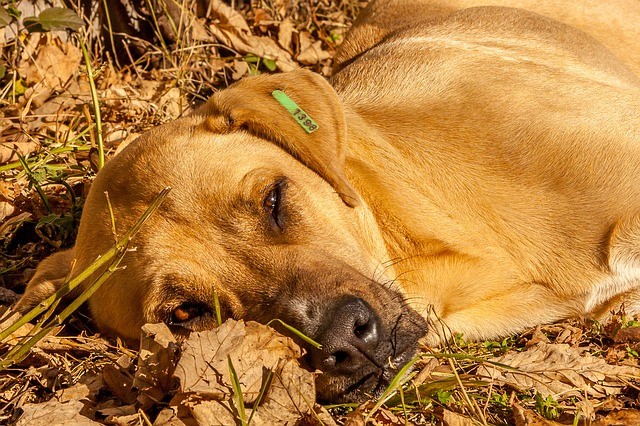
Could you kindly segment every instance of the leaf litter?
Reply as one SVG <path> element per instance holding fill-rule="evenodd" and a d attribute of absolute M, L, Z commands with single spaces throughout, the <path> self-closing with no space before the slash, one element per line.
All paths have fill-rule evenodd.
<path fill-rule="evenodd" d="M 326 408 L 315 402 L 315 374 L 298 365 L 303 352 L 291 339 L 259 324 L 232 320 L 214 330 L 194 334 L 179 343 L 164 324 L 145 324 L 137 349 L 98 335 L 86 313 L 79 312 L 33 348 L 25 360 L 0 373 L 0 424 L 81 424 L 158 425 L 261 424 L 364 424 L 397 425 L 414 424 L 453 425 L 489 424 L 546 425 L 572 424 L 597 426 L 639 424 L 640 399 L 638 365 L 640 323 L 621 312 L 601 326 L 587 322 L 567 322 L 537 328 L 499 342 L 466 343 L 460 338 L 447 348 L 423 348 L 413 378 L 378 409 L 374 400 L 355 407 L 347 405 Z M 81 57 L 79 39 L 85 43 L 92 58 L 108 159 L 143 131 L 184 114 L 214 92 L 247 75 L 305 67 L 330 76 L 332 56 L 357 12 L 367 2 L 296 2 L 281 0 L 245 2 L 167 2 L 160 0 L 140 3 L 117 0 L 131 14 L 117 17 L 132 29 L 128 36 L 107 31 L 99 11 L 68 8 L 44 12 L 48 7 L 66 7 L 61 1 L 20 2 L 0 5 L 0 166 L 0 291 L 0 305 L 9 306 L 24 288 L 40 259 L 73 243 L 83 202 L 96 171 L 90 160 L 97 145 L 87 72 Z M 1 356 L 34 327 L 30 324 L 0 345 Z M 79 38 L 60 28 L 76 28 L 84 11 L 84 21 L 92 24 L 78 31 Z M 23 23 L 38 20 L 44 32 L 28 32 Z M 117 37 L 127 38 L 126 48 L 112 49 Z M 22 155 L 29 172 L 19 162 Z"/>

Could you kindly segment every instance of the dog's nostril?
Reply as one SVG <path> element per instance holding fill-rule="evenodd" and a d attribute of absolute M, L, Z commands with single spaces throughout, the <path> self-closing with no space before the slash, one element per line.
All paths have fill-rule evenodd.
<path fill-rule="evenodd" d="M 343 351 L 339 351 L 334 353 L 331 357 L 335 360 L 334 365 L 338 365 L 344 362 L 349 359 L 350 355 L 347 352 Z"/>
<path fill-rule="evenodd" d="M 361 339 L 371 332 L 371 328 L 372 330 L 372 325 L 371 321 L 368 321 L 363 324 L 359 325 L 358 326 L 357 322 L 354 328 L 354 332 L 355 336 Z"/>
<path fill-rule="evenodd" d="M 312 361 L 316 367 L 326 371 L 331 370 L 347 371 L 359 368 L 372 362 L 372 354 L 376 349 L 380 341 L 379 322 L 377 315 L 366 302 L 361 299 L 353 297 L 348 297 L 339 301 L 331 314 L 326 317 L 325 322 L 322 326 L 323 332 L 318 336 L 318 340 L 322 345 L 322 349 L 312 355 Z"/>

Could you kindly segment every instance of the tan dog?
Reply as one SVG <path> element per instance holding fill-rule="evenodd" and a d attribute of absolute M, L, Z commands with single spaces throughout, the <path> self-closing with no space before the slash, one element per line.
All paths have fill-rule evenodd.
<path fill-rule="evenodd" d="M 52 293 L 68 274 L 72 258 L 77 258 L 76 274 L 114 244 L 104 191 L 109 193 L 120 235 L 127 231 L 164 186 L 172 186 L 172 193 L 133 243 L 138 248 L 124 257 L 126 268 L 115 273 L 88 303 L 98 326 L 133 341 L 145 322 L 166 321 L 177 334 L 213 326 L 213 291 L 218 290 L 226 316 L 267 321 L 277 316 L 323 343 L 323 351 L 310 351 L 310 364 L 325 371 L 317 383 L 321 399 L 346 400 L 381 391 L 399 367 L 413 355 L 420 335 L 437 344 L 451 332 L 463 333 L 467 339 L 497 338 L 531 326 L 574 316 L 600 316 L 624 301 L 628 313 L 640 310 L 640 82 L 639 78 L 640 2 L 629 0 L 608 2 L 500 1 L 493 4 L 527 7 L 548 17 L 520 9 L 492 7 L 463 9 L 481 1 L 376 1 L 366 9 L 337 56 L 337 71 L 330 83 L 306 70 L 248 78 L 217 94 L 194 114 L 149 131 L 106 165 L 98 175 L 87 200 L 75 248 L 43 261 L 19 305 L 23 311 Z M 271 94 L 280 89 L 298 105 L 302 125 Z M 576 28 L 591 32 L 601 44 Z"/>

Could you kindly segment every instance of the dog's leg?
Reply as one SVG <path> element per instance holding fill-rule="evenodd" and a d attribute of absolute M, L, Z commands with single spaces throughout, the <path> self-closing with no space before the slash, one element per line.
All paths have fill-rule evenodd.
<path fill-rule="evenodd" d="M 24 294 L 14 308 L 20 312 L 25 313 L 44 300 L 53 294 L 64 284 L 66 277 L 70 275 L 73 261 L 76 257 L 75 248 L 58 252 L 45 259 L 39 264 L 35 274 L 28 284 Z"/>
<path fill-rule="evenodd" d="M 640 313 L 640 216 L 636 215 L 619 220 L 612 230 L 609 242 L 608 266 L 610 275 L 602 281 L 597 283 L 591 293 L 586 303 L 585 310 L 596 318 L 606 317 L 610 312 L 619 309 L 623 302 L 625 311 L 630 314 Z"/>

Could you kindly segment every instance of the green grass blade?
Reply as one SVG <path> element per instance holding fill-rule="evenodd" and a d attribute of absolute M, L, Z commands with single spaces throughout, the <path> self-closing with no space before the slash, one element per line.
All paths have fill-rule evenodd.
<path fill-rule="evenodd" d="M 409 371 L 417 361 L 421 359 L 420 354 L 412 359 L 405 365 L 398 372 L 387 388 L 380 397 L 372 409 L 370 410 L 365 419 L 365 425 L 371 416 L 393 395 L 396 390 L 413 377 L 416 373 L 407 374 Z"/>
<path fill-rule="evenodd" d="M 98 99 L 97 89 L 95 83 L 93 69 L 91 64 L 91 60 L 84 41 L 77 37 L 83 54 L 89 83 L 95 119 L 96 138 L 98 153 L 98 171 L 104 166 L 105 160 L 102 125 L 101 118 L 100 107 Z"/>
<path fill-rule="evenodd" d="M 253 405 L 253 408 L 249 417 L 247 421 L 247 425 L 250 424 L 254 414 L 257 410 L 259 406 L 271 385 L 273 377 L 273 371 L 269 369 L 266 376 L 263 381 L 258 395 Z"/>
<path fill-rule="evenodd" d="M 222 326 L 221 309 L 217 291 L 214 285 L 213 289 L 214 293 L 214 307 L 216 319 L 218 326 Z"/>
<path fill-rule="evenodd" d="M 53 211 L 49 202 L 40 184 L 33 173 L 33 172 L 28 165 L 24 157 L 17 151 L 15 151 L 20 163 L 30 182 L 33 185 L 42 201 L 48 213 L 51 214 Z"/>
<path fill-rule="evenodd" d="M 242 426 L 244 426 L 248 424 L 246 416 L 246 413 L 243 396 L 238 377 L 230 357 L 231 356 L 227 355 L 229 371 L 236 401 L 239 419 Z"/>
<path fill-rule="evenodd" d="M 298 337 L 303 340 L 317 349 L 321 349 L 322 345 L 293 327 L 281 320 L 276 318 L 277 319 L 273 319 L 266 324 L 268 326 L 275 322 L 279 323 L 289 331 L 296 335 Z"/>

